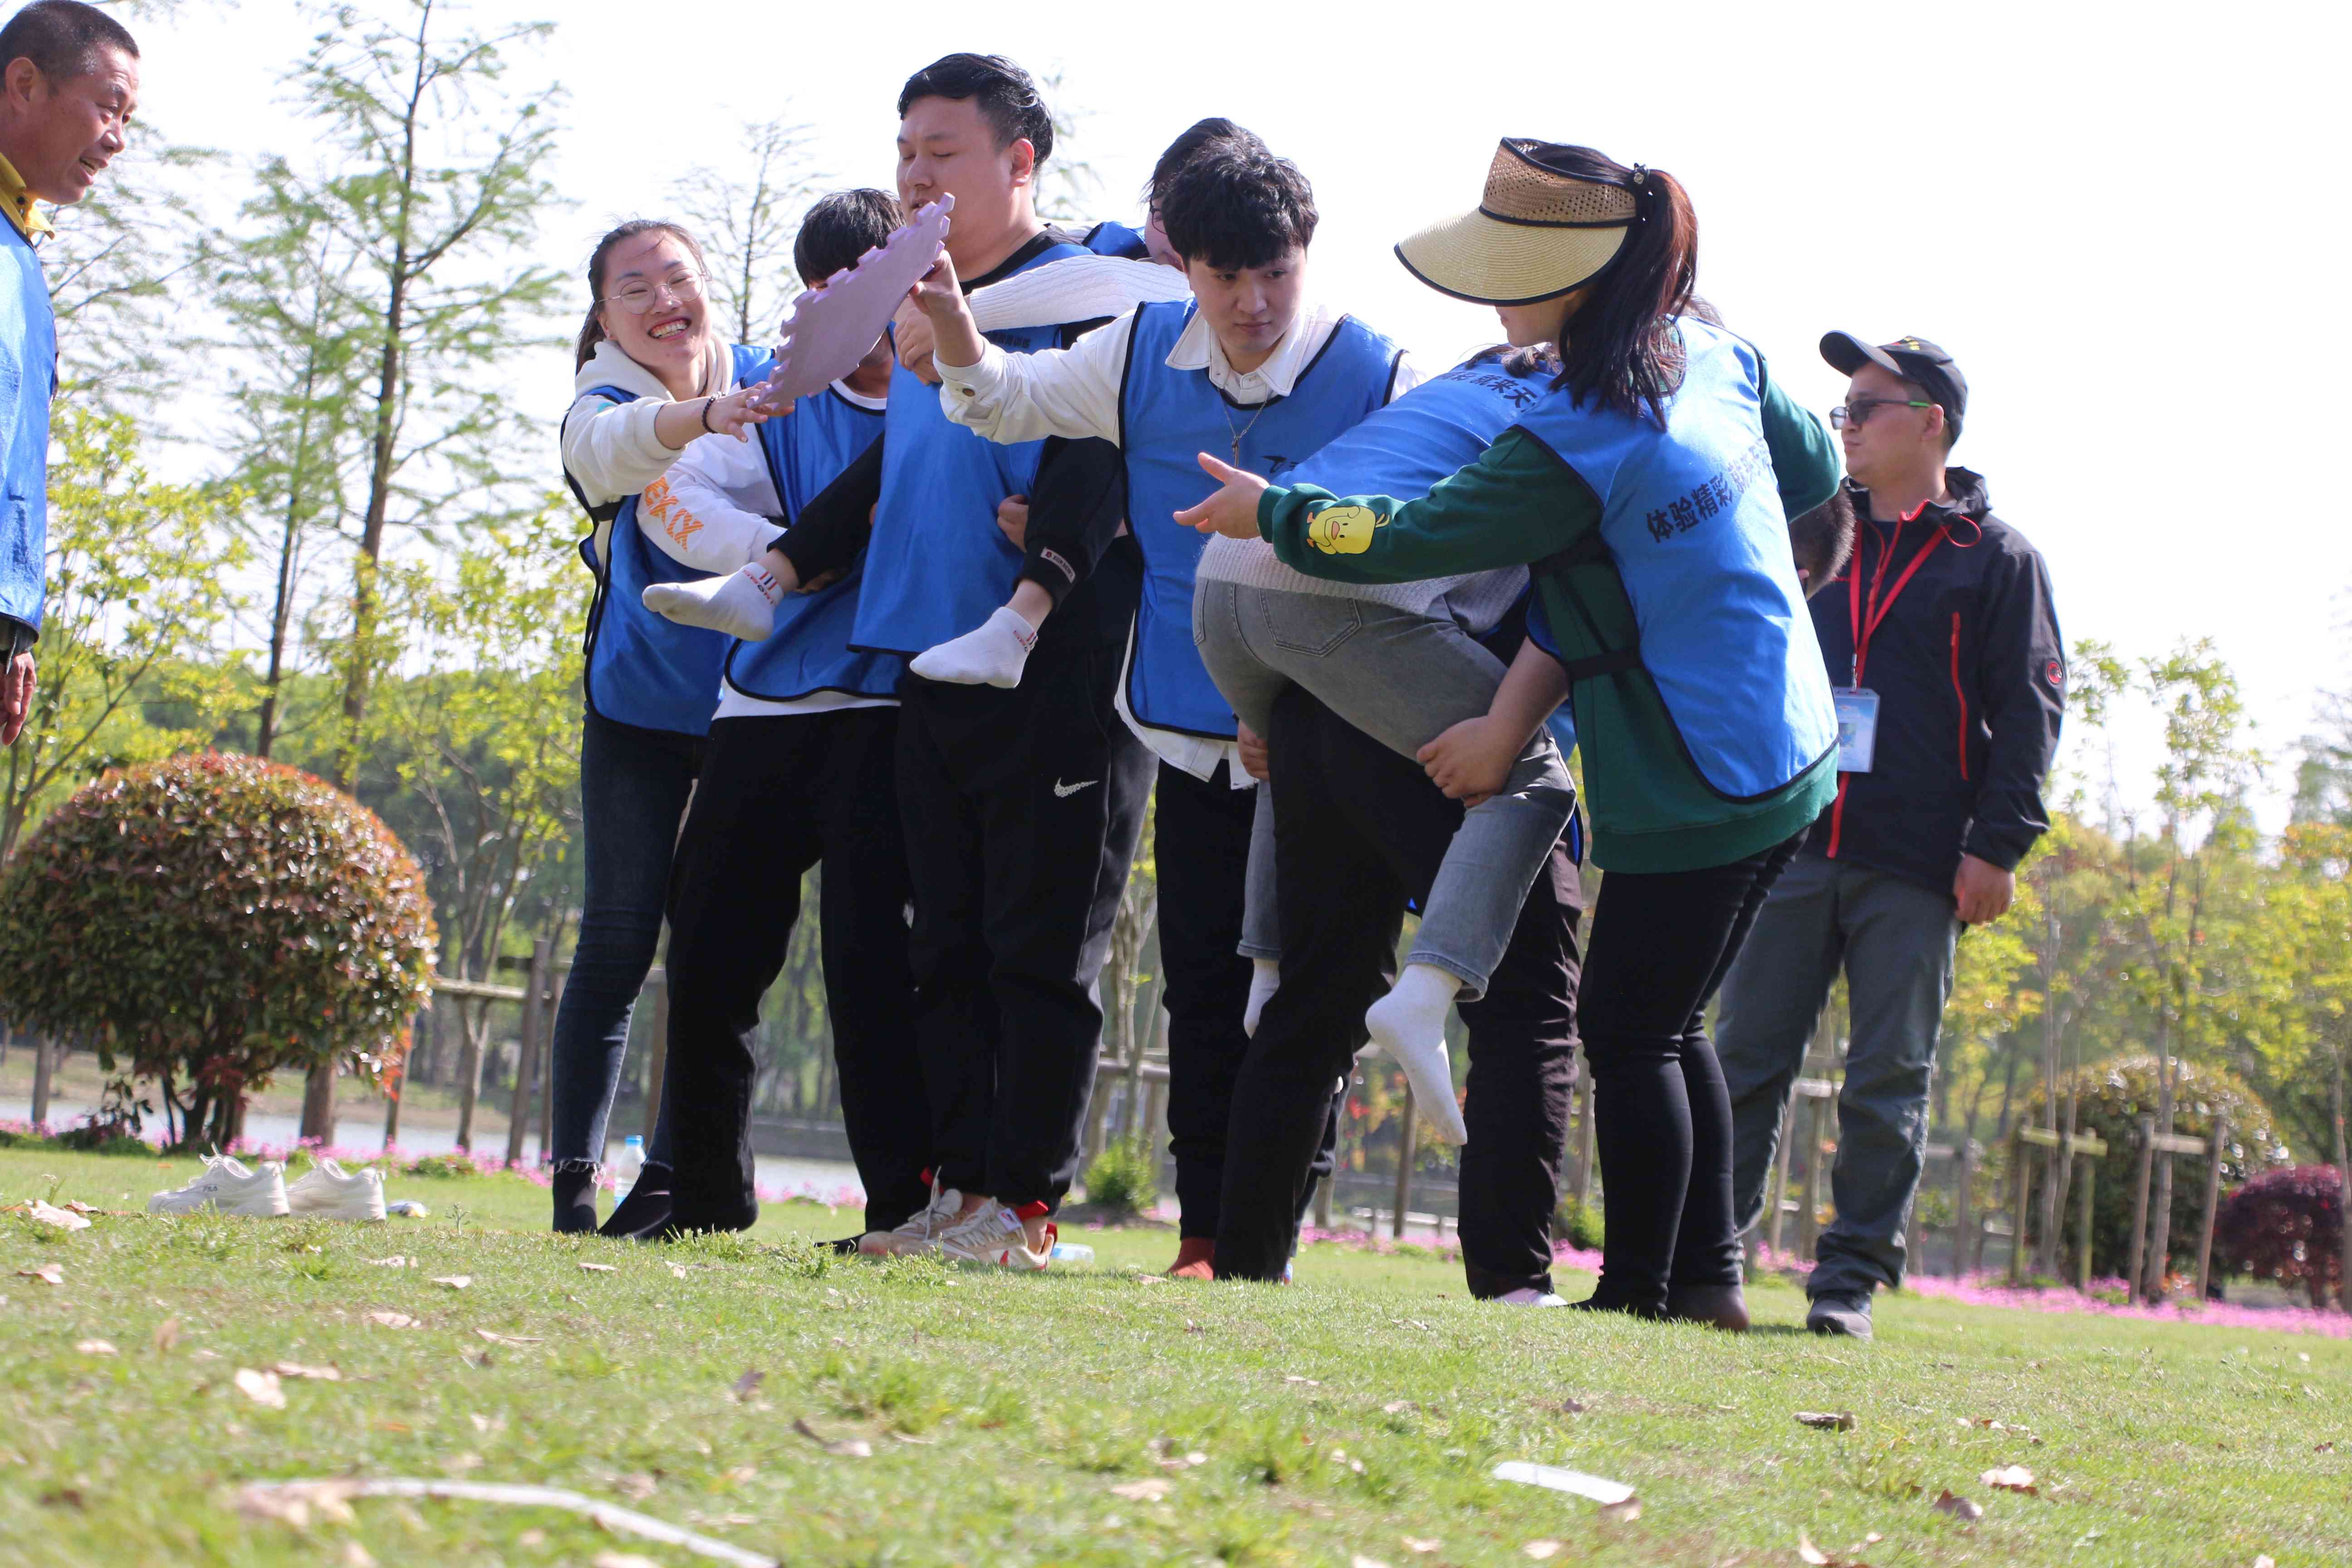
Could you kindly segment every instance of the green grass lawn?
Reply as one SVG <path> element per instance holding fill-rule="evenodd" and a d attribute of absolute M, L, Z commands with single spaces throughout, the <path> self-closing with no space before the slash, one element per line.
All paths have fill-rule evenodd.
<path fill-rule="evenodd" d="M 2331 1339 L 1881 1299 L 1874 1345 L 1803 1337 L 1801 1297 L 1778 1282 L 1753 1290 L 1761 1331 L 1749 1336 L 1473 1304 L 1450 1264 L 1316 1247 L 1289 1289 L 1151 1282 L 1173 1248 L 1166 1232 L 1087 1232 L 1098 1267 L 1022 1279 L 834 1259 L 804 1241 L 849 1230 L 855 1217 L 797 1204 L 769 1214 L 752 1236 L 656 1247 L 548 1237 L 544 1191 L 509 1178 L 394 1182 L 433 1216 L 364 1228 L 318 1222 L 111 1217 L 73 1235 L 0 1214 L 0 1561 L 49 1563 L 583 1563 L 614 1552 L 676 1565 L 697 1559 L 548 1509 L 370 1499 L 301 1528 L 239 1513 L 238 1488 L 252 1479 L 351 1475 L 547 1484 L 593 1495 L 795 1564 L 913 1563 L 1798 1563 L 1801 1533 L 1835 1562 L 2291 1564 L 2352 1562 L 2352 1344 Z M 194 1163 L 0 1150 L 0 1198 L 136 1208 Z M 1589 1500 L 1489 1479 L 1506 1458 L 1567 1466 L 1633 1485 L 1640 1517 L 1604 1521 Z M 286 1362 L 338 1368 L 341 1381 L 284 1379 L 279 1410 L 240 1393 L 235 1373 Z M 2039 1495 L 1990 1491 L 1979 1476 L 2011 1463 L 2032 1470 Z M 1853 1411 L 1853 1432 L 1808 1430 L 1796 1411 Z M 1930 1506 L 1946 1488 L 1984 1505 L 1973 1524 Z M 56 1264 L 62 1285 L 18 1274 Z"/>

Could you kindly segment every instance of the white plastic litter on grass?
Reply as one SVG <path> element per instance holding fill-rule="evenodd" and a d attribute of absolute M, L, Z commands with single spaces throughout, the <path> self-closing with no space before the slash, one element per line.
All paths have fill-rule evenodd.
<path fill-rule="evenodd" d="M 1622 1483 L 1566 1468 L 1521 1461 L 1508 1461 L 1498 1464 L 1491 1473 L 1495 1479 L 1536 1486 L 1583 1497 L 1608 1507 L 1624 1502 L 1634 1496 L 1633 1489 Z"/>

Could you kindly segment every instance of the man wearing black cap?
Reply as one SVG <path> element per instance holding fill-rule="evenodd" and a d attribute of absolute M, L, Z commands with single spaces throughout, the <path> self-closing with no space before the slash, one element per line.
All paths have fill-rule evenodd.
<path fill-rule="evenodd" d="M 1875 346 L 1833 331 L 1820 345 L 1825 360 L 1852 378 L 1843 407 L 1835 409 L 1859 527 L 1852 562 L 1811 605 L 1818 638 L 1836 689 L 1842 763 L 1837 795 L 1765 904 L 1723 987 L 1717 1043 L 1735 1117 L 1735 1211 L 1744 1230 L 1759 1221 L 1793 1080 L 1841 964 L 1848 976 L 1852 1023 L 1832 1181 L 1835 1218 L 1819 1239 L 1807 1325 L 1818 1332 L 1869 1337 L 1871 1292 L 1903 1281 L 1906 1226 L 1922 1166 L 1934 1057 L 1959 928 L 1997 920 L 2012 901 L 2015 867 L 2049 824 L 2040 792 L 2059 737 L 2067 675 L 2045 565 L 2029 542 L 1992 515 L 1981 477 L 1946 463 L 1966 412 L 1967 382 L 1948 353 L 1915 336 Z"/>

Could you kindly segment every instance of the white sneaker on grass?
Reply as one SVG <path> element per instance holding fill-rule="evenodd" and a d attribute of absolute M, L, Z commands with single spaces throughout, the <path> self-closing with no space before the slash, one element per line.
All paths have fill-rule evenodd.
<path fill-rule="evenodd" d="M 269 1217 L 286 1215 L 289 1211 L 289 1201 L 281 1162 L 263 1162 L 252 1170 L 228 1155 L 208 1155 L 205 1171 L 182 1188 L 152 1195 L 146 1212 L 162 1215 L 193 1214 L 208 1209 L 223 1215 Z"/>
<path fill-rule="evenodd" d="M 1542 1291 L 1533 1287 L 1522 1287 L 1490 1299 L 1496 1304 L 1539 1308 L 1561 1308 L 1567 1305 L 1565 1299 L 1557 1294 Z"/>
<path fill-rule="evenodd" d="M 938 1236 L 956 1222 L 964 1202 L 961 1193 L 955 1188 L 935 1186 L 929 1203 L 892 1230 L 866 1232 L 859 1240 L 858 1252 L 866 1256 L 890 1256 L 928 1251 Z"/>
<path fill-rule="evenodd" d="M 1057 1227 L 1049 1222 L 1042 1247 L 1029 1247 L 1025 1230 L 1018 1215 L 992 1198 L 970 1215 L 940 1233 L 929 1250 L 947 1262 L 1026 1271 L 1043 1271 L 1050 1266 L 1052 1250 L 1057 1237 Z"/>
<path fill-rule="evenodd" d="M 364 1223 L 384 1220 L 387 1212 L 383 1195 L 383 1171 L 370 1167 L 348 1173 L 333 1159 L 321 1159 L 287 1188 L 287 1200 L 293 1214 Z"/>

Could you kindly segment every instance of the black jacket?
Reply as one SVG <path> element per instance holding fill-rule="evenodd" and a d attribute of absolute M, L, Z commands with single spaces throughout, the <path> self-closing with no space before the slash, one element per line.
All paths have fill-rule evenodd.
<path fill-rule="evenodd" d="M 1962 852 L 2011 869 L 2049 826 L 2041 789 L 2053 758 L 2064 710 L 2066 665 L 2045 563 L 2026 539 L 1992 515 L 1982 479 L 1955 468 L 1946 475 L 1953 507 L 1931 503 L 1907 523 L 1872 522 L 1867 493 L 1848 482 L 1858 521 L 1854 553 L 1844 574 L 1810 601 L 1816 630 L 1834 686 L 1853 685 L 1854 592 L 1867 605 L 1875 581 L 1883 618 L 1870 637 L 1861 685 L 1879 694 L 1880 710 L 1873 772 L 1842 774 L 1837 798 L 1813 826 L 1807 850 L 1898 874 L 1949 896 Z M 1889 605 L 1888 595 L 1908 570 L 1909 581 Z"/>

